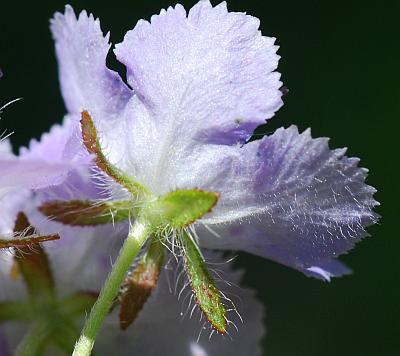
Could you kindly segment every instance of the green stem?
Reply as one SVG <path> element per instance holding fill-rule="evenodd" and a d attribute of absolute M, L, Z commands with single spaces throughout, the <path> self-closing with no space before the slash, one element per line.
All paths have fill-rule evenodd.
<path fill-rule="evenodd" d="M 99 331 L 110 308 L 118 293 L 119 289 L 128 270 L 132 264 L 134 259 L 147 239 L 150 233 L 150 227 L 146 224 L 137 220 L 133 226 L 121 249 L 118 257 L 109 276 L 106 281 L 95 304 L 94 305 L 86 322 L 80 337 L 75 346 L 73 356 L 86 356 L 90 355 L 93 348 L 96 336 Z"/>
<path fill-rule="evenodd" d="M 52 330 L 49 326 L 48 320 L 44 319 L 40 319 L 32 324 L 18 346 L 15 355 L 18 356 L 37 356 L 41 354 L 42 349 L 44 342 L 43 342 L 50 334 Z"/>

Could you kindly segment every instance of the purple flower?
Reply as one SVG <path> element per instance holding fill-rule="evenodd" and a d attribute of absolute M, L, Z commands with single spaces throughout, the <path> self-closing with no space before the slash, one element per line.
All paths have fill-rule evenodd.
<path fill-rule="evenodd" d="M 198 247 L 226 250 L 242 250 L 268 258 L 324 280 L 348 273 L 349 269 L 335 258 L 345 253 L 366 235 L 365 228 L 376 221 L 374 189 L 365 184 L 367 170 L 357 167 L 358 159 L 345 157 L 345 150 L 329 150 L 327 138 L 312 139 L 309 130 L 300 134 L 294 125 L 257 140 L 250 140 L 255 128 L 270 119 L 282 104 L 275 39 L 261 35 L 258 19 L 242 13 L 228 13 L 225 2 L 213 7 L 208 0 L 202 0 L 187 13 L 180 4 L 151 18 L 151 22 L 140 21 L 115 48 L 116 58 L 127 67 L 127 86 L 117 74 L 106 67 L 106 57 L 110 48 L 109 37 L 102 34 L 99 21 L 83 12 L 77 18 L 69 5 L 64 14 L 56 13 L 51 26 L 56 45 L 62 91 L 69 112 L 63 126 L 57 126 L 39 142 L 34 141 L 15 158 L 6 140 L 0 143 L 0 211 L 5 217 L 0 225 L 0 234 L 12 234 L 16 214 L 22 210 L 41 234 L 60 232 L 61 240 L 46 244 L 45 248 L 62 298 L 83 288 L 98 289 L 110 269 L 109 256 L 114 257 L 129 227 L 130 231 L 113 269 L 114 277 L 105 281 L 106 298 L 99 298 L 102 307 L 93 309 L 76 348 L 90 354 L 98 327 L 118 292 L 129 265 L 149 236 L 154 245 L 146 244 L 137 262 L 146 271 L 129 273 L 127 279 L 134 280 L 134 274 L 160 269 L 162 264 L 153 254 L 163 243 L 174 251 L 176 236 L 189 283 L 194 290 L 194 299 L 213 328 L 225 335 L 231 322 L 225 314 L 231 311 L 220 300 L 226 296 L 217 289 Z M 106 329 L 97 346 L 102 352 L 117 342 L 121 347 L 121 353 L 131 351 L 159 354 L 171 340 L 162 333 L 176 332 L 179 338 L 170 353 L 191 355 L 260 353 L 258 343 L 262 333 L 260 306 L 250 291 L 240 291 L 251 325 L 239 336 L 241 349 L 233 344 L 223 346 L 220 339 L 214 344 L 196 343 L 193 329 L 198 323 L 184 318 L 184 330 L 170 330 L 165 326 L 180 321 L 179 302 L 169 301 L 165 311 L 165 299 L 169 299 L 167 274 L 163 273 L 152 295 L 143 293 L 148 301 L 134 318 L 137 330 L 133 341 Z M 114 217 L 114 207 L 123 202 L 125 209 L 122 220 L 139 216 L 133 226 L 125 223 L 93 227 L 66 226 L 65 216 L 54 216 L 56 221 L 50 221 L 36 209 L 49 215 L 78 199 L 87 210 L 73 211 L 74 217 L 105 218 L 87 213 L 94 207 L 112 207 L 104 215 Z M 5 291 L 18 299 L 24 299 L 24 289 L 21 283 L 12 279 L 10 273 L 14 258 L 1 253 L 0 278 Z M 200 208 L 179 224 L 173 225 L 170 213 L 185 207 L 185 200 L 190 195 Z M 125 313 L 130 297 L 124 280 L 120 293 L 120 323 L 132 322 Z M 241 275 L 224 266 L 227 280 L 239 281 Z M 199 196 L 211 198 L 201 208 Z M 157 332 L 157 343 L 147 336 Z M 83 111 L 82 133 L 78 125 Z M 93 157 L 97 167 L 89 166 Z M 152 281 L 159 280 L 156 271 Z"/>
<path fill-rule="evenodd" d="M 118 60 L 127 66 L 128 87 L 117 74 L 106 67 L 106 57 L 110 48 L 109 35 L 103 36 L 99 21 L 83 12 L 76 18 L 72 8 L 67 5 L 65 14 L 56 13 L 51 26 L 56 45 L 62 91 L 70 115 L 77 120 L 82 110 L 89 110 L 97 127 L 103 151 L 109 161 L 157 197 L 177 189 L 202 189 L 221 193 L 219 202 L 212 212 L 194 223 L 200 246 L 219 249 L 242 250 L 268 258 L 325 280 L 348 273 L 349 269 L 334 259 L 349 250 L 366 235 L 365 227 L 375 222 L 377 217 L 371 210 L 377 204 L 373 197 L 375 189 L 364 183 L 368 170 L 357 167 L 358 159 L 345 157 L 345 150 L 329 150 L 327 138 L 313 139 L 308 130 L 300 134 L 296 127 L 283 128 L 259 140 L 248 142 L 255 128 L 273 116 L 282 104 L 279 75 L 275 70 L 279 59 L 274 39 L 261 35 L 258 19 L 242 13 L 228 12 L 224 2 L 214 7 L 206 0 L 196 4 L 188 13 L 180 4 L 152 17 L 150 22 L 140 20 L 114 51 Z"/>
<path fill-rule="evenodd" d="M 61 156 L 56 159 L 52 159 L 52 154 L 58 150 L 55 146 L 47 147 L 45 152 L 39 157 L 30 155 L 18 157 L 13 154 L 11 144 L 7 137 L 10 135 L 5 135 L 6 130 L 0 136 L 0 212 L 1 216 L 0 225 L 0 233 L 4 235 L 11 235 L 15 217 L 27 196 L 29 189 L 38 189 L 46 187 L 50 187 L 61 184 L 69 175 L 74 170 L 80 170 L 89 167 L 90 157 L 79 159 L 73 158 L 71 154 L 68 156 Z M 19 99 L 16 99 L 1 107 L 0 112 L 5 108 Z M 71 136 L 66 136 L 66 139 Z"/>
<path fill-rule="evenodd" d="M 55 125 L 48 134 L 44 134 L 40 141 L 32 140 L 28 148 L 22 148 L 19 157 L 11 156 L 10 160 L 14 162 L 15 166 L 22 169 L 38 162 L 44 167 L 69 167 L 66 171 L 55 171 L 54 180 L 35 185 L 34 193 L 30 188 L 29 181 L 17 189 L 7 193 L 0 202 L 0 211 L 3 218 L 0 223 L 0 236 L 7 236 L 12 235 L 18 212 L 23 211 L 28 217 L 33 226 L 39 230 L 41 234 L 60 233 L 62 238 L 55 243 L 46 243 L 45 247 L 54 270 L 55 278 L 64 294 L 79 290 L 98 290 L 107 275 L 110 265 L 108 256 L 114 256 L 119 246 L 110 247 L 116 244 L 115 237 L 121 231 L 121 227 L 114 228 L 110 226 L 100 227 L 96 229 L 69 227 L 53 222 L 39 213 L 37 206 L 47 199 L 93 199 L 101 196 L 90 177 L 89 157 L 77 139 L 78 129 L 76 122 L 66 118 L 63 125 Z M 13 257 L 8 251 L 2 251 L 0 255 L 2 259 L 2 271 L 6 280 L 10 275 L 9 270 Z M 3 296 L 13 298 L 12 287 Z M 32 174 L 35 178 L 41 176 L 33 169 Z M 1 142 L 0 146 L 9 146 L 7 142 Z M 86 267 L 82 268 L 83 261 L 87 263 Z M 106 268 L 102 268 L 107 257 Z M 0 160 L 0 170 L 4 166 Z M 100 238 L 103 234 L 108 238 Z M 78 273 L 81 278 L 75 278 Z"/>
<path fill-rule="evenodd" d="M 1 171 L 0 180 L 0 200 L 8 194 L 24 189 L 37 189 L 60 184 L 63 182 L 71 171 L 82 168 L 83 165 L 88 165 L 89 161 L 88 156 L 85 160 L 77 161 L 64 157 L 56 162 L 51 162 L 51 150 L 47 152 L 45 156 L 39 159 L 27 159 L 23 157 L 18 158 L 13 155 L 9 141 L 5 139 L 0 141 L 0 167 Z"/>
<path fill-rule="evenodd" d="M 234 271 L 228 263 L 220 266 L 224 277 L 231 283 L 223 289 L 226 293 L 233 292 L 241 302 L 241 312 L 245 314 L 246 328 L 241 328 L 240 333 L 231 335 L 236 342 L 231 343 L 213 336 L 213 342 L 209 343 L 210 330 L 202 330 L 202 323 L 198 322 L 199 312 L 190 317 L 194 301 L 186 294 L 191 289 L 185 288 L 179 301 L 176 296 L 180 291 L 181 285 L 175 290 L 176 267 L 163 271 L 160 282 L 143 310 L 135 322 L 135 333 L 122 333 L 115 325 L 115 313 L 110 316 L 110 322 L 104 330 L 95 351 L 101 355 L 107 355 L 112 352 L 122 355 L 139 354 L 145 350 L 150 354 L 158 355 L 167 349 L 173 355 L 242 355 L 245 349 L 248 355 L 260 355 L 260 340 L 264 334 L 263 319 L 263 308 L 251 289 L 234 287 L 233 283 L 239 284 L 243 273 L 239 271 Z M 110 270 L 116 255 L 126 234 L 126 225 L 87 227 L 71 227 L 49 220 L 39 213 L 36 207 L 44 201 L 54 199 L 106 199 L 105 193 L 96 184 L 97 179 L 85 166 L 71 171 L 61 184 L 35 189 L 34 195 L 27 189 L 9 194 L 0 202 L 0 210 L 5 218 L 0 223 L 0 235 L 12 233 L 18 211 L 23 211 L 41 234 L 49 234 L 56 231 L 62 236 L 60 240 L 44 244 L 43 247 L 49 259 L 59 297 L 67 297 L 83 291 L 98 291 Z M 26 162 L 44 160 L 49 164 L 57 164 L 66 160 L 87 162 L 86 152 L 78 140 L 77 123 L 66 117 L 62 126 L 56 124 L 48 134 L 44 134 L 40 141 L 32 140 L 28 148 L 22 148 L 20 156 L 12 158 Z M 1 286 L 0 301 L 27 301 L 26 289 L 21 278 L 13 276 L 14 256 L 7 251 L 2 251 L 0 255 L 0 280 Z M 13 351 L 25 332 L 25 327 L 14 322 L 2 323 L 3 330 L 0 330 L 0 355 L 8 350 L 8 345 Z M 219 256 L 208 252 L 206 256 L 212 260 L 218 260 Z M 8 147 L 8 143 L 2 142 L 0 148 Z M 157 343 L 152 339 L 155 332 L 157 336 Z M 171 329 L 167 325 L 181 325 Z M 240 320 L 236 317 L 236 323 L 239 327 Z M 197 340 L 201 330 L 203 335 Z M 4 331 L 8 344 L 2 333 Z"/>

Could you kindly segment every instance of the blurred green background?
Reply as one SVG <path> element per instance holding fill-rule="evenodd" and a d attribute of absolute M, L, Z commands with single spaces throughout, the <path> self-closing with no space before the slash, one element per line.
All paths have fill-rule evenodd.
<path fill-rule="evenodd" d="M 266 306 L 266 323 L 268 334 L 264 341 L 264 354 L 270 356 L 335 356 L 400 355 L 400 288 L 399 258 L 400 242 L 396 215 L 398 211 L 400 183 L 397 176 L 399 161 L 397 122 L 400 118 L 399 34 L 399 2 L 350 1 L 341 3 L 336 1 L 228 1 L 229 10 L 245 11 L 260 18 L 263 33 L 277 38 L 282 58 L 279 67 L 284 83 L 291 90 L 285 98 L 285 105 L 265 129 L 269 132 L 280 126 L 294 123 L 303 129 L 311 126 L 314 136 L 330 136 L 332 147 L 349 146 L 349 154 L 363 158 L 361 164 L 371 170 L 368 182 L 379 190 L 376 197 L 383 205 L 377 211 L 383 216 L 379 225 L 370 229 L 372 237 L 359 244 L 355 250 L 343 258 L 355 271 L 355 275 L 335 280 L 329 284 L 307 278 L 297 272 L 253 256 L 241 255 L 237 264 L 246 268 L 246 284 L 254 287 Z M 48 20 L 54 11 L 64 9 L 61 1 L 23 2 L 12 1 L 0 4 L 0 66 L 5 74 L 0 83 L 0 101 L 4 103 L 16 97 L 24 97 L 23 101 L 8 108 L 0 125 L 16 131 L 11 140 L 16 145 L 27 144 L 31 137 L 38 137 L 56 121 L 60 121 L 65 111 L 58 87 L 57 72 L 52 40 L 48 28 Z M 114 43 L 121 41 L 126 30 L 131 29 L 139 18 L 148 18 L 162 7 L 175 4 L 169 1 L 124 1 L 114 0 L 110 2 L 100 1 L 70 1 L 77 11 L 85 8 L 101 18 L 103 31 L 112 30 L 111 38 Z M 111 67 L 122 70 L 122 66 L 110 59 Z M 193 5 L 195 1 L 181 1 L 187 7 Z"/>

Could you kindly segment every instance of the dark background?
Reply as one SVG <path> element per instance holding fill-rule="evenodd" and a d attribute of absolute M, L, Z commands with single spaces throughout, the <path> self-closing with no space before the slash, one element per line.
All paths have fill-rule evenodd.
<path fill-rule="evenodd" d="M 247 268 L 246 283 L 256 288 L 267 309 L 266 323 L 269 335 L 264 340 L 266 356 L 331 356 L 400 355 L 400 324 L 399 261 L 398 212 L 400 181 L 398 174 L 398 131 L 400 88 L 399 67 L 399 5 L 388 2 L 351 1 L 342 4 L 336 1 L 237 1 L 228 2 L 230 10 L 245 11 L 260 18 L 263 33 L 278 38 L 279 52 L 282 57 L 279 69 L 290 92 L 285 99 L 285 105 L 267 127 L 268 132 L 280 126 L 295 123 L 302 129 L 312 126 L 313 136 L 330 136 L 332 147 L 349 146 L 349 154 L 362 157 L 361 165 L 370 168 L 369 183 L 379 189 L 376 197 L 383 205 L 377 210 L 383 217 L 379 225 L 370 229 L 372 237 L 359 244 L 355 250 L 343 258 L 355 271 L 355 275 L 335 280 L 329 284 L 307 278 L 297 272 L 253 256 L 241 255 L 238 264 Z M 48 28 L 48 20 L 56 10 L 62 11 L 64 3 L 59 1 L 35 2 L 6 1 L 0 4 L 0 66 L 4 72 L 4 77 L 0 82 L 0 103 L 22 96 L 24 100 L 7 109 L 0 126 L 16 131 L 12 139 L 15 146 L 28 143 L 30 137 L 38 137 L 56 121 L 60 121 L 65 111 L 58 87 L 56 64 L 51 37 Z M 70 1 L 77 11 L 85 8 L 101 18 L 103 31 L 111 30 L 111 40 L 115 43 L 121 41 L 126 30 L 131 29 L 139 18 L 148 18 L 162 7 L 173 5 L 172 1 L 113 1 L 109 2 L 91 1 Z M 110 60 L 111 67 L 121 70 L 121 66 Z M 195 1 L 182 1 L 187 8 Z"/>

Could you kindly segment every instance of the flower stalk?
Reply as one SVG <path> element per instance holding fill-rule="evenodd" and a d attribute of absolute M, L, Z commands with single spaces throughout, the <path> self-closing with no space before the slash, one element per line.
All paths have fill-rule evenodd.
<path fill-rule="evenodd" d="M 126 239 L 112 270 L 101 291 L 98 299 L 94 305 L 86 322 L 81 335 L 74 348 L 73 356 L 83 356 L 90 355 L 93 348 L 96 336 L 99 331 L 110 308 L 118 293 L 120 287 L 130 266 L 132 265 L 133 261 L 146 241 L 150 234 L 151 228 L 147 223 L 138 219 L 131 228 L 129 235 Z"/>

